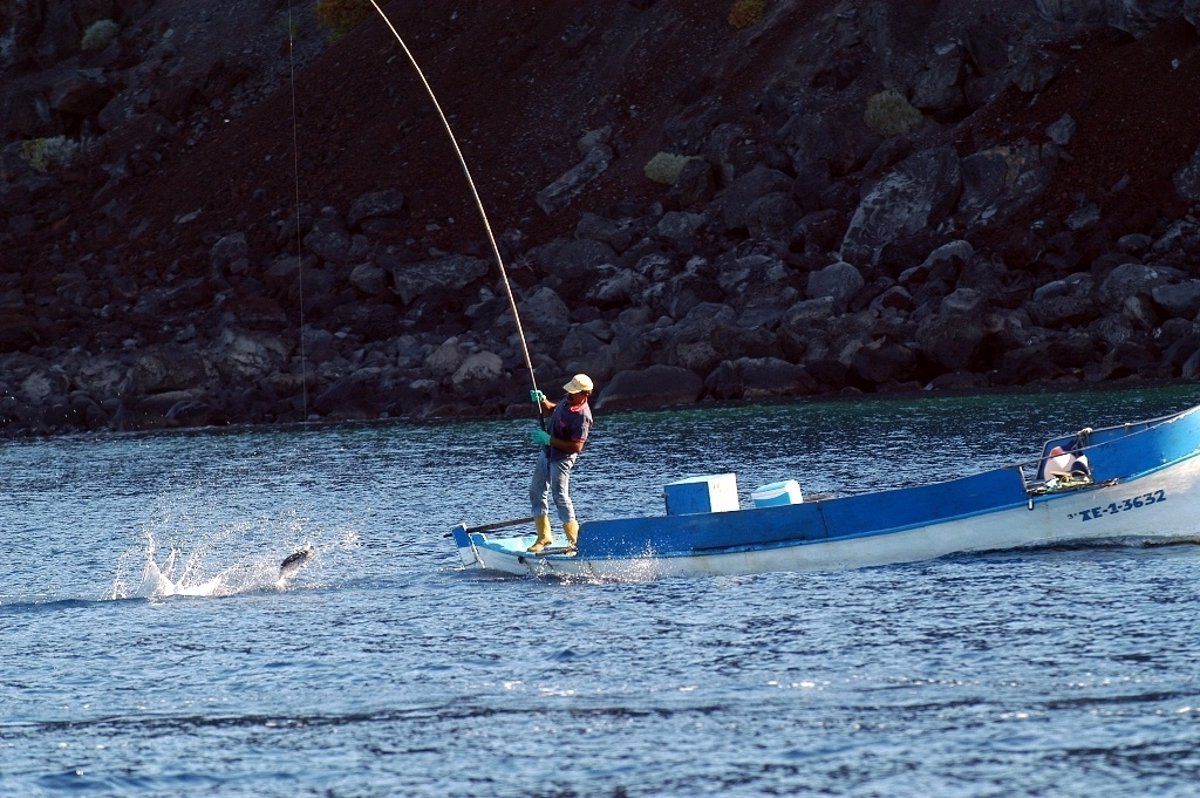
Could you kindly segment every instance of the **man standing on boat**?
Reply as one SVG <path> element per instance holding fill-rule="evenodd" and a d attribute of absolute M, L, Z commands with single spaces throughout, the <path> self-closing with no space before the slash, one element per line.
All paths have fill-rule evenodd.
<path fill-rule="evenodd" d="M 588 402 L 593 386 L 592 380 L 586 374 L 577 374 L 562 388 L 568 395 L 558 403 L 549 402 L 541 391 L 535 389 L 530 392 L 531 400 L 543 410 L 551 413 L 548 431 L 536 427 L 530 434 L 531 440 L 542 447 L 531 481 L 530 498 L 538 538 L 528 551 L 538 553 L 552 543 L 551 526 L 549 515 L 549 495 L 553 494 L 554 502 L 570 547 L 574 548 L 577 542 L 579 526 L 569 494 L 570 473 L 578 455 L 584 447 L 592 422 L 592 416 Z"/>

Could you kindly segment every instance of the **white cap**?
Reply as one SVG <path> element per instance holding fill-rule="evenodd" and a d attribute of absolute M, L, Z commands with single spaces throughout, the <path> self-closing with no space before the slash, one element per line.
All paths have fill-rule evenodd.
<path fill-rule="evenodd" d="M 581 373 L 574 376 L 563 388 L 568 393 L 575 393 L 584 392 L 591 393 L 593 389 L 593 382 L 587 375 Z"/>

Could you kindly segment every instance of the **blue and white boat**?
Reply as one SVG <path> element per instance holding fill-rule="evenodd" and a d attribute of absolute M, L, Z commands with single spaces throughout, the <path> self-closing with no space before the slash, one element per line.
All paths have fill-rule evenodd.
<path fill-rule="evenodd" d="M 794 482 L 774 483 L 753 492 L 753 507 L 740 508 L 734 474 L 695 477 L 666 485 L 665 515 L 583 522 L 576 549 L 550 548 L 537 555 L 526 552 L 536 536 L 499 533 L 533 519 L 454 528 L 453 537 L 464 566 L 507 574 L 615 578 L 841 569 L 925 560 L 952 554 L 1068 544 L 1200 542 L 1200 410 L 1199 406 L 1169 416 L 1060 436 L 1046 442 L 1038 459 L 938 483 L 837 497 L 804 498 Z"/>

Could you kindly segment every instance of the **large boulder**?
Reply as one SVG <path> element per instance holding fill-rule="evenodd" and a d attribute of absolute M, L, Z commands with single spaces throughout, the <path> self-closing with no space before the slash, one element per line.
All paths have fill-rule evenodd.
<path fill-rule="evenodd" d="M 644 291 L 646 283 L 642 277 L 631 269 L 620 269 L 613 267 L 610 274 L 597 282 L 584 293 L 584 300 L 600 308 L 628 307 L 636 297 Z"/>
<path fill-rule="evenodd" d="M 901 238 L 922 234 L 938 226 L 955 206 L 962 182 L 958 158 L 952 146 L 942 146 L 912 155 L 884 177 L 865 195 L 852 216 L 841 246 L 842 260 L 865 265 L 877 263 L 884 248 Z"/>
<path fill-rule="evenodd" d="M 219 374 L 232 381 L 242 381 L 265 377 L 279 371 L 293 348 L 279 337 L 269 333 L 244 331 L 226 328 L 216 340 L 204 352 L 205 359 Z"/>
<path fill-rule="evenodd" d="M 1187 164 L 1175 173 L 1173 180 L 1176 189 L 1180 197 L 1189 202 L 1195 203 L 1200 202 L 1200 146 L 1198 146 Z"/>
<path fill-rule="evenodd" d="M 1099 311 L 1095 296 L 1095 281 L 1089 272 L 1071 274 L 1066 278 L 1048 283 L 1035 290 L 1028 310 L 1033 321 L 1041 326 L 1055 328 L 1065 324 L 1079 324 L 1094 318 Z"/>
<path fill-rule="evenodd" d="M 810 299 L 820 299 L 826 297 L 832 299 L 835 307 L 845 309 L 851 299 L 864 286 L 865 281 L 859 270 L 850 263 L 839 261 L 820 270 L 810 273 L 807 286 L 807 292 Z"/>
<path fill-rule="evenodd" d="M 634 409 L 654 409 L 669 406 L 693 404 L 700 396 L 704 387 L 701 378 L 686 369 L 663 365 L 654 365 L 644 369 L 621 371 L 602 389 L 596 403 L 597 410 L 614 411 Z"/>
<path fill-rule="evenodd" d="M 816 391 L 817 383 L 802 366 L 796 365 L 775 357 L 747 358 L 723 361 L 706 379 L 705 384 L 708 394 L 717 399 L 749 399 L 785 396 L 807 395 Z"/>
<path fill-rule="evenodd" d="M 113 95 L 111 85 L 100 69 L 80 69 L 67 74 L 54 85 L 50 94 L 50 106 L 59 113 L 77 116 L 88 116 L 101 110 Z"/>
<path fill-rule="evenodd" d="M 557 333 L 564 337 L 570 324 L 570 311 L 563 299 L 551 288 L 543 286 L 535 290 L 518 303 L 523 325 L 526 329 L 543 333 Z M 501 323 L 511 318 L 511 310 L 501 318 Z"/>
<path fill-rule="evenodd" d="M 334 382 L 314 396 L 313 409 L 323 416 L 345 419 L 367 419 L 377 417 L 389 400 L 395 384 L 394 376 L 388 369 L 377 367 L 359 368 Z"/>
<path fill-rule="evenodd" d="M 788 243 L 793 228 L 800 217 L 800 209 L 788 192 L 771 192 L 753 201 L 747 209 L 745 218 L 747 230 L 751 236 L 762 239 L 772 240 L 784 246 Z"/>
<path fill-rule="evenodd" d="M 347 222 L 351 228 L 356 228 L 369 219 L 384 217 L 398 217 L 403 213 L 405 205 L 405 197 L 398 189 L 387 189 L 382 191 L 369 193 L 360 196 L 350 206 L 347 217 Z"/>
<path fill-rule="evenodd" d="M 388 287 L 388 274 L 374 262 L 368 261 L 354 267 L 349 274 L 349 282 L 359 291 L 369 296 L 377 296 L 385 293 Z"/>
<path fill-rule="evenodd" d="M 1037 11 L 1046 19 L 1076 25 L 1107 25 L 1139 37 L 1151 31 L 1163 22 L 1186 15 L 1195 26 L 1200 20 L 1196 17 L 1200 10 L 1194 0 L 1036 0 Z"/>
<path fill-rule="evenodd" d="M 1139 263 L 1128 263 L 1115 267 L 1102 282 L 1099 288 L 1099 299 L 1106 307 L 1119 307 L 1128 299 L 1141 295 L 1150 296 L 1154 289 L 1182 280 L 1183 275 L 1179 270 L 1161 265 L 1146 265 Z"/>
<path fill-rule="evenodd" d="M 551 215 L 567 205 L 581 192 L 587 184 L 607 170 L 614 158 L 614 151 L 606 144 L 598 143 L 586 153 L 583 159 L 560 177 L 537 193 L 536 202 L 545 214 Z"/>
<path fill-rule="evenodd" d="M 789 356 L 798 357 L 806 353 L 810 342 L 816 335 L 823 333 L 830 321 L 838 312 L 835 300 L 831 297 L 826 296 L 798 302 L 782 315 L 779 326 L 779 338 Z"/>
<path fill-rule="evenodd" d="M 1160 285 L 1151 289 L 1151 297 L 1170 317 L 1179 318 L 1194 319 L 1200 311 L 1200 280 L 1192 279 L 1176 284 Z"/>
<path fill-rule="evenodd" d="M 498 393 L 500 384 L 506 377 L 502 359 L 495 353 L 484 350 L 469 354 L 451 377 L 451 384 L 456 394 L 464 396 L 475 397 Z"/>
<path fill-rule="evenodd" d="M 310 230 L 303 238 L 304 246 L 308 251 L 329 262 L 343 264 L 364 256 L 367 251 L 366 240 L 360 236 L 351 237 L 339 219 L 327 216 L 317 219 Z"/>
<path fill-rule="evenodd" d="M 811 110 L 795 114 L 777 131 L 776 136 L 797 173 L 805 173 L 817 165 L 835 175 L 846 174 L 865 162 L 879 141 L 879 137 L 852 115 L 836 116 L 833 112 Z"/>
<path fill-rule="evenodd" d="M 423 365 L 427 373 L 440 377 L 451 375 L 459 368 L 466 356 L 466 351 L 456 335 L 449 338 L 430 352 L 423 361 Z"/>
<path fill-rule="evenodd" d="M 735 252 L 719 258 L 715 264 L 718 270 L 717 282 L 722 291 L 731 296 L 744 293 L 755 295 L 771 291 L 787 279 L 788 269 L 779 258 L 771 255 L 755 254 L 737 257 Z"/>
<path fill-rule="evenodd" d="M 984 299 L 980 294 L 972 289 L 963 288 L 955 291 L 943 299 L 939 311 L 923 320 L 918 327 L 916 335 L 918 345 L 923 353 L 932 361 L 951 371 L 961 371 L 969 368 L 986 333 L 983 315 Z"/>
<path fill-rule="evenodd" d="M 612 331 L 604 321 L 596 320 L 585 324 L 572 325 L 564 338 L 557 357 L 559 363 L 570 373 L 584 372 L 596 379 L 607 379 L 611 374 L 611 357 L 610 342 L 612 338 Z"/>
<path fill-rule="evenodd" d="M 248 266 L 249 249 L 245 233 L 239 232 L 224 236 L 216 241 L 210 249 L 210 263 L 214 274 L 225 274 L 229 272 L 239 273 L 245 271 Z"/>
<path fill-rule="evenodd" d="M 757 166 L 734 181 L 721 197 L 722 219 L 727 229 L 733 230 L 746 228 L 751 218 L 750 209 L 759 199 L 768 194 L 779 192 L 786 193 L 790 192 L 793 180 L 782 172 L 763 166 Z"/>
<path fill-rule="evenodd" d="M 962 85 L 966 72 L 966 51 L 958 44 L 947 44 L 938 47 L 924 69 L 914 79 L 911 95 L 911 104 L 917 108 L 934 114 L 940 117 L 953 114 L 961 108 L 965 100 Z"/>
<path fill-rule="evenodd" d="M 705 222 L 706 218 L 703 214 L 680 211 L 671 211 L 664 214 L 658 222 L 652 232 L 655 237 L 678 245 L 690 243 L 694 238 L 697 232 Z"/>
<path fill-rule="evenodd" d="M 607 244 L 616 252 L 623 252 L 632 244 L 644 229 L 632 219 L 624 218 L 614 220 L 586 211 L 581 214 L 574 236 L 578 239 L 589 239 Z"/>
<path fill-rule="evenodd" d="M 460 255 L 451 255 L 433 260 L 411 263 L 403 263 L 386 256 L 379 259 L 380 266 L 390 271 L 394 290 L 407 305 L 421 297 L 434 292 L 461 292 L 463 287 L 486 275 L 489 270 L 488 262 L 483 259 Z"/>
<path fill-rule="evenodd" d="M 918 356 L 907 346 L 881 338 L 875 338 L 857 349 L 852 356 L 850 365 L 854 373 L 867 383 L 879 385 L 912 381 Z"/>
<path fill-rule="evenodd" d="M 1018 211 L 1031 203 L 1044 193 L 1054 175 L 1057 160 L 1053 150 L 1023 142 L 1010 145 L 1002 145 L 975 153 L 961 160 L 962 193 L 957 212 L 960 223 L 969 226 L 985 226 L 1005 223 Z"/>
<path fill-rule="evenodd" d="M 574 299 L 582 295 L 597 279 L 605 276 L 603 267 L 617 263 L 617 255 L 613 248 L 604 242 L 587 239 L 556 239 L 529 251 L 530 256 L 540 272 L 558 283 L 555 287 L 565 298 Z"/>
<path fill-rule="evenodd" d="M 695 158 L 688 160 L 679 173 L 668 195 L 681 208 L 687 208 L 709 202 L 716 189 L 716 181 L 712 165 L 704 159 Z"/>

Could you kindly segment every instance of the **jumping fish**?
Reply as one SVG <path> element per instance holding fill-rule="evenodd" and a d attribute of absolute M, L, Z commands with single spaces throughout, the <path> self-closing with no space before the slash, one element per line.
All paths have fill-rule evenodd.
<path fill-rule="evenodd" d="M 282 581 L 292 576 L 298 571 L 307 565 L 315 553 L 314 547 L 310 544 L 289 555 L 281 562 L 280 567 L 279 580 Z"/>

